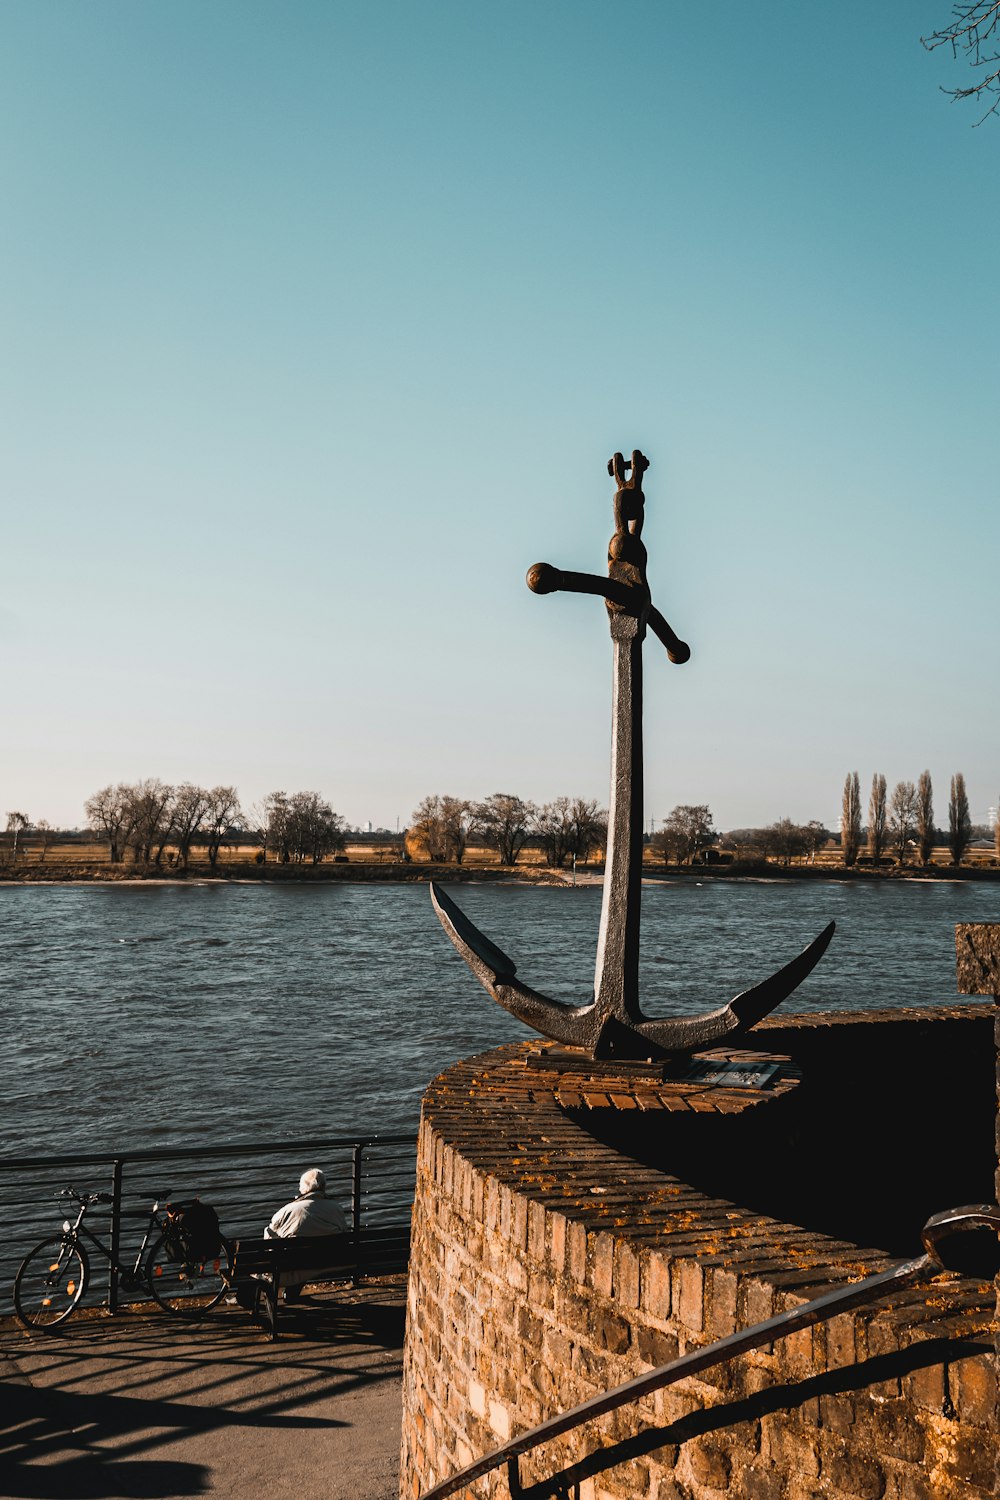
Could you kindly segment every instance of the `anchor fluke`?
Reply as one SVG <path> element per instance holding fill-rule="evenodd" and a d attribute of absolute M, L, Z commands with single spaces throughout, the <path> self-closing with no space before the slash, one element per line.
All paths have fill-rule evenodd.
<path fill-rule="evenodd" d="M 825 953 L 835 932 L 836 923 L 831 920 L 818 936 L 795 958 L 767 979 L 735 996 L 729 1005 L 743 1027 L 751 1027 L 781 1003 L 809 974 Z"/>
<path fill-rule="evenodd" d="M 432 881 L 429 886 L 432 902 L 442 924 L 454 945 L 476 975 L 488 987 L 514 977 L 516 973 L 516 965 L 499 947 L 491 942 L 470 920 L 444 890 Z"/>
<path fill-rule="evenodd" d="M 595 1028 L 587 1022 L 594 1012 L 594 1006 L 579 1007 L 556 1001 L 542 995 L 516 979 L 516 968 L 512 960 L 483 934 L 440 887 L 433 880 L 429 885 L 432 902 L 445 931 L 460 955 L 483 986 L 502 1007 L 532 1028 L 565 1045 L 586 1046 Z"/>

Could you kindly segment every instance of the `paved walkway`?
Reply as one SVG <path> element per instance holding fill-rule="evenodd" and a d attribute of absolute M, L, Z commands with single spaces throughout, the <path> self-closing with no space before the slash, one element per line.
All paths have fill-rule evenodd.
<path fill-rule="evenodd" d="M 0 1495 L 5 1500 L 130 1500 L 134 1497 L 293 1497 L 297 1500 L 396 1500 L 401 1418 L 400 1391 L 405 1289 L 403 1278 L 388 1278 L 362 1287 L 307 1295 L 296 1308 L 282 1309 L 282 1336 L 273 1344 L 236 1308 L 219 1309 L 203 1324 L 186 1324 L 160 1313 L 71 1319 L 63 1336 L 26 1335 L 11 1319 L 0 1322 Z"/>

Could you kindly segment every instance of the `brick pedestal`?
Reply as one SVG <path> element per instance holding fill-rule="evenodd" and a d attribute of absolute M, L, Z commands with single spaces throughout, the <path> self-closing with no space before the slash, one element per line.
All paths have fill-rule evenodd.
<path fill-rule="evenodd" d="M 889 1263 L 882 1252 L 811 1231 L 693 1187 L 588 1128 L 588 1119 L 630 1117 L 639 1140 L 666 1117 L 664 1107 L 646 1110 L 617 1088 L 593 1111 L 562 1106 L 545 1075 L 526 1065 L 527 1047 L 506 1047 L 459 1064 L 433 1082 L 425 1097 L 419 1144 L 405 1358 L 401 1495 L 410 1499 L 515 1433 L 655 1365 Z M 980 1500 L 992 1495 L 997 1446 L 993 1286 L 949 1276 L 904 1294 L 898 1303 L 839 1317 L 599 1420 L 521 1460 L 521 1487 L 562 1475 L 560 1494 L 580 1500 L 813 1500 L 926 1500 L 936 1496 Z M 899 1093 L 900 1140 L 870 1142 L 874 1159 L 882 1152 L 884 1192 L 893 1193 L 892 1152 L 906 1149 L 905 1118 L 921 1108 L 913 1077 L 993 1044 L 991 1008 L 971 1005 L 928 1011 L 791 1019 L 759 1029 L 760 1045 L 801 1060 L 803 1080 L 781 1107 L 807 1097 L 816 1069 L 845 1069 L 860 1049 L 882 1048 L 884 1088 Z M 470 1500 L 511 1494 L 502 1469 L 469 1490 Z M 763 1100 L 732 1123 L 739 1128 L 748 1114 L 777 1107 Z M 843 1109 L 865 1107 L 846 1087 Z"/>

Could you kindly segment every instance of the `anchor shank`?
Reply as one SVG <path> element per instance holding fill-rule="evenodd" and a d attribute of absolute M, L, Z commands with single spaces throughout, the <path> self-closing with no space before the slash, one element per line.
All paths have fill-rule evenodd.
<path fill-rule="evenodd" d="M 634 1022 L 641 1020 L 638 973 L 642 858 L 643 802 L 642 707 L 642 644 L 645 634 L 645 612 L 639 616 L 615 612 L 610 619 L 614 651 L 611 782 L 605 876 L 595 976 L 595 1009 L 603 1022 L 610 1018 Z"/>

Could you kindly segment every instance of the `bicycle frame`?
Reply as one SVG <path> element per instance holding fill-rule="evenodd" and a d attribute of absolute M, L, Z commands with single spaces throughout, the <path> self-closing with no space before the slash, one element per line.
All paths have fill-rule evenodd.
<path fill-rule="evenodd" d="M 153 1203 L 142 1241 L 137 1252 L 134 1264 L 131 1268 L 123 1264 L 118 1257 L 115 1245 L 107 1246 L 84 1222 L 87 1213 L 93 1202 L 91 1198 L 80 1198 L 76 1221 L 63 1230 L 64 1245 L 72 1246 L 84 1240 L 89 1241 L 111 1267 L 117 1283 L 127 1290 L 133 1290 L 142 1283 L 142 1268 L 145 1255 L 155 1229 L 162 1235 L 167 1227 L 158 1216 L 159 1201 Z"/>

